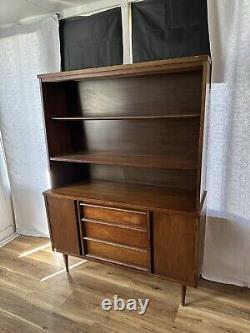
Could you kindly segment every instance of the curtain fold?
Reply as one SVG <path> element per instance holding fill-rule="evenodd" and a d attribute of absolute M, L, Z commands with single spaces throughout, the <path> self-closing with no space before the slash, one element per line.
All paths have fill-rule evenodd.
<path fill-rule="evenodd" d="M 2 143 L 1 131 L 0 133 L 0 242 L 12 235 L 15 231 L 15 226 L 12 205 L 12 200 L 11 196 L 9 180 L 7 171 L 4 151 Z"/>
<path fill-rule="evenodd" d="M 208 217 L 206 233 L 205 254 L 203 272 L 203 277 L 216 281 L 250 287 L 250 156 L 250 61 L 249 57 L 250 51 L 250 23 L 249 18 L 250 4 L 248 0 L 237 1 L 231 0 L 208 0 L 209 27 L 213 65 L 210 118 L 209 122 L 208 155 Z"/>
<path fill-rule="evenodd" d="M 41 236 L 48 235 L 48 231 L 42 193 L 49 185 L 49 175 L 43 121 L 39 82 L 36 74 L 60 70 L 59 34 L 58 21 L 55 16 L 50 16 L 43 19 L 29 24 L 17 25 L 11 29 L 0 29 L 0 125 L 5 149 L 12 192 L 17 231 L 22 234 Z"/>

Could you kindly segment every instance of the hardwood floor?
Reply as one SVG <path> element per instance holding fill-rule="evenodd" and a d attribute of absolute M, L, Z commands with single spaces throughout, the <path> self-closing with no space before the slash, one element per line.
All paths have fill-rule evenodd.
<path fill-rule="evenodd" d="M 80 333 L 86 332 L 91 333 L 132 333 L 136 332 L 165 333 L 250 333 L 250 290 L 236 287 L 218 284 L 202 280 L 199 289 L 187 288 L 187 307 L 180 306 L 180 289 L 178 285 L 159 278 L 146 276 L 142 273 L 70 258 L 71 271 L 69 275 L 65 272 L 62 254 L 51 253 L 49 240 L 45 239 L 29 237 L 20 237 L 11 243 L 0 249 L 0 333 L 37 333 L 41 332 Z M 141 316 L 136 312 L 103 311 L 100 306 L 102 299 L 111 298 L 116 294 L 125 299 L 132 298 L 151 299 L 146 313 Z"/>

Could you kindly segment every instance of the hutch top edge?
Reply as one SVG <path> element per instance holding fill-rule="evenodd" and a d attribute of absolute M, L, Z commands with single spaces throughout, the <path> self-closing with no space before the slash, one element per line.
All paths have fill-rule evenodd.
<path fill-rule="evenodd" d="M 79 70 L 60 72 L 51 73 L 38 75 L 38 78 L 43 82 L 59 82 L 73 80 L 80 80 L 94 78 L 110 77 L 131 76 L 162 73 L 165 72 L 174 72 L 190 70 L 194 70 L 201 69 L 205 63 L 211 63 L 211 58 L 207 55 L 196 56 L 179 58 L 161 60 L 136 63 L 95 68 L 91 68 Z"/>

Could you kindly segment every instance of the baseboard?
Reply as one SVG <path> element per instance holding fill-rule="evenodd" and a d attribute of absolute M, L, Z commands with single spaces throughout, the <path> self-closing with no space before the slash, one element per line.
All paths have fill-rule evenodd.
<path fill-rule="evenodd" d="M 13 235 L 7 237 L 1 241 L 0 242 L 0 248 L 4 246 L 18 237 L 19 237 L 19 234 L 17 233 L 16 233 L 12 234 Z"/>
<path fill-rule="evenodd" d="M 44 238 L 49 238 L 49 233 L 45 234 L 45 233 L 38 232 L 33 230 L 27 230 L 22 228 L 18 228 L 17 226 L 17 230 L 16 230 L 19 235 L 35 237 Z"/>

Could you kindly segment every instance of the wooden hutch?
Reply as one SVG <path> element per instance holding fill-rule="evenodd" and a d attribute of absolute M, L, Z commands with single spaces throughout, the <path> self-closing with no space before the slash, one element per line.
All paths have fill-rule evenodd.
<path fill-rule="evenodd" d="M 210 60 L 208 56 L 191 57 L 101 68 L 39 75 L 42 93 L 52 188 L 44 193 L 53 250 L 63 253 L 67 271 L 68 269 L 68 255 L 80 257 L 121 266 L 165 277 L 182 284 L 182 305 L 185 301 L 186 286 L 197 286 L 202 262 L 206 211 L 205 170 L 205 116 L 206 102 L 209 91 L 210 69 Z"/>

